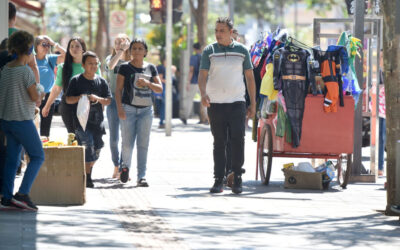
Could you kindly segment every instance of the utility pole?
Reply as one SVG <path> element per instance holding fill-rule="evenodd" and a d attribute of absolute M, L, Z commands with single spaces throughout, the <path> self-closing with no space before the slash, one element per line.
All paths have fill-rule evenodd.
<path fill-rule="evenodd" d="M 166 136 L 171 136 L 171 132 L 172 108 L 172 77 L 171 73 L 172 55 L 172 38 L 173 34 L 172 25 L 172 0 L 166 0 L 167 4 L 167 11 L 166 34 L 166 86 L 165 97 L 166 105 L 165 109 L 166 119 L 166 126 L 165 130 L 166 132 Z"/>
<path fill-rule="evenodd" d="M 88 50 L 92 50 L 92 43 L 93 45 L 92 40 L 93 42 L 92 33 L 92 27 L 91 22 L 92 24 L 91 11 L 91 0 L 87 0 L 87 4 L 88 20 L 88 27 L 89 43 Z"/>
<path fill-rule="evenodd" d="M 136 19 L 137 11 L 136 7 L 137 9 L 137 0 L 133 0 L 133 38 L 135 38 L 137 33 L 137 21 Z"/>
<path fill-rule="evenodd" d="M 232 21 L 234 24 L 234 0 L 229 0 L 229 17 Z"/>
<path fill-rule="evenodd" d="M 353 162 L 352 175 L 355 176 L 362 174 L 363 168 L 361 159 L 362 155 L 361 151 L 362 137 L 362 92 L 361 94 L 355 111 L 354 134 Z M 362 41 L 364 40 L 364 13 L 365 9 L 364 4 L 364 0 L 356 0 L 356 5 L 354 19 L 354 36 Z M 361 52 L 361 60 L 355 60 L 355 64 L 356 74 L 358 81 L 361 86 L 361 90 L 364 81 L 363 78 L 363 60 L 364 56 Z"/>

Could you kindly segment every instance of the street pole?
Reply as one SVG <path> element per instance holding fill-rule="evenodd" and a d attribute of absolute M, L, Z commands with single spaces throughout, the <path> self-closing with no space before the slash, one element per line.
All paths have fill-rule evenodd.
<path fill-rule="evenodd" d="M 166 127 L 165 128 L 166 136 L 171 136 L 171 131 L 172 109 L 172 77 L 171 73 L 172 55 L 172 37 L 173 33 L 172 26 L 172 0 L 166 0 L 167 4 L 167 12 L 166 35 L 166 83 L 165 100 L 166 104 L 165 109 Z"/>
<path fill-rule="evenodd" d="M 234 0 L 229 0 L 229 16 L 233 23 L 234 23 Z"/>
<path fill-rule="evenodd" d="M 363 96 L 361 92 L 361 94 L 355 111 L 354 132 L 354 139 L 353 158 L 353 162 L 352 175 L 357 176 L 361 175 L 363 170 L 362 161 L 361 162 L 362 154 L 361 150 L 362 148 L 362 108 Z M 356 0 L 356 5 L 354 19 L 354 36 L 361 40 L 362 44 L 364 40 L 364 0 Z M 360 86 L 363 90 L 363 59 L 364 55 L 361 52 L 361 60 L 355 60 L 355 66 L 357 79 Z"/>
<path fill-rule="evenodd" d="M 136 9 L 137 5 L 137 1 L 135 0 L 133 0 L 133 33 L 132 37 L 135 38 L 136 36 L 137 23 L 135 22 L 137 22 L 136 19 L 137 11 Z"/>
<path fill-rule="evenodd" d="M 0 27 L 0 41 L 4 41 L 2 40 L 8 37 L 8 1 L 1 1 L 0 4 L 0 20 L 1 18 Z"/>

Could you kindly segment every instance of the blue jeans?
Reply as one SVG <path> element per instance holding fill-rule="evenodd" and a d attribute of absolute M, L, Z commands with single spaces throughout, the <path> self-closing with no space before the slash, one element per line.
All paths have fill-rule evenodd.
<path fill-rule="evenodd" d="M 102 134 L 97 133 L 94 133 L 88 129 L 84 131 L 77 129 L 75 132 L 77 140 L 78 140 L 78 144 L 85 147 L 85 163 L 94 162 L 98 160 L 101 149 L 103 147 L 104 143 L 102 140 Z"/>
<path fill-rule="evenodd" d="M 145 177 L 146 173 L 147 157 L 153 114 L 152 106 L 147 107 L 143 108 L 137 108 L 129 105 L 123 104 L 124 109 L 126 114 L 126 119 L 121 121 L 122 152 L 122 168 L 130 168 L 131 164 L 132 154 L 136 138 L 137 152 L 137 181 Z"/>
<path fill-rule="evenodd" d="M 384 151 L 386 143 L 386 119 L 382 118 L 379 118 L 379 143 L 378 162 L 378 169 L 383 171 L 384 167 Z"/>
<path fill-rule="evenodd" d="M 107 106 L 107 111 L 106 109 L 109 128 L 110 140 L 110 147 L 112 159 L 114 166 L 120 166 L 121 161 L 119 149 L 118 150 L 119 142 L 119 131 L 120 123 L 118 115 L 116 103 L 115 98 L 112 98 L 111 104 Z"/>
<path fill-rule="evenodd" d="M 5 199 L 11 199 L 13 194 L 15 175 L 16 177 L 16 172 L 20 163 L 22 146 L 24 147 L 29 156 L 30 160 L 23 178 L 22 183 L 18 192 L 22 194 L 29 194 L 32 185 L 45 158 L 42 144 L 35 126 L 32 120 L 20 121 L 9 121 L 1 120 L 2 129 L 6 136 L 7 141 L 6 156 L 6 161 L 3 176 L 3 187 L 2 192 Z"/>
<path fill-rule="evenodd" d="M 164 124 L 165 116 L 165 102 L 163 97 L 160 98 L 156 97 L 155 100 L 156 107 L 159 113 L 159 120 L 160 118 L 159 125 L 160 125 Z"/>

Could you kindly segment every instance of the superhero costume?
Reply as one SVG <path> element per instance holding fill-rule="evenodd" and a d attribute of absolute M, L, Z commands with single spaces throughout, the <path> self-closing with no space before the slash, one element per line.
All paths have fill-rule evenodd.
<path fill-rule="evenodd" d="M 309 54 L 306 50 L 299 48 L 295 49 L 289 46 L 286 48 L 281 48 L 274 53 L 273 58 L 273 69 L 274 86 L 275 90 L 281 90 L 286 104 L 287 113 L 292 131 L 292 146 L 297 148 L 300 144 L 305 98 L 307 94 L 308 90 L 310 76 L 309 75 Z"/>
<path fill-rule="evenodd" d="M 343 97 L 343 88 L 342 73 L 347 73 L 348 69 L 348 56 L 345 47 L 341 46 L 333 45 L 329 45 L 327 51 L 322 51 L 316 48 L 313 48 L 314 58 L 319 62 L 320 70 L 321 75 L 324 82 L 326 91 L 325 90 L 324 108 L 323 106 L 325 112 L 337 112 L 337 103 L 339 99 L 340 106 L 344 106 Z"/>

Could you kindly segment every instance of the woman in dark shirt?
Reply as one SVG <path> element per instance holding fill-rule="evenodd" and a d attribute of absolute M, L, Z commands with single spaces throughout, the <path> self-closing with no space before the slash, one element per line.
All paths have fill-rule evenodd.
<path fill-rule="evenodd" d="M 148 51 L 147 45 L 143 39 L 134 39 L 130 44 L 129 50 L 131 54 L 131 61 L 123 64 L 120 66 L 117 77 L 117 83 L 115 95 L 117 105 L 118 115 L 121 120 L 122 148 L 122 158 L 123 160 L 120 178 L 123 183 L 127 182 L 129 178 L 129 172 L 134 144 L 136 139 L 137 151 L 137 185 L 147 187 L 149 183 L 145 180 L 148 147 L 153 115 L 152 105 L 153 105 L 151 96 L 153 91 L 157 93 L 161 93 L 163 88 L 155 66 L 144 61 Z"/>

